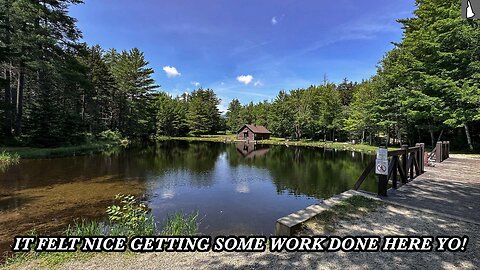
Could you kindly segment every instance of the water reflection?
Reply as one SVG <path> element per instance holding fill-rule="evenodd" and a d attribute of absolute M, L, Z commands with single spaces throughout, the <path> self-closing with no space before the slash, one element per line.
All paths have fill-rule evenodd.
<path fill-rule="evenodd" d="M 105 216 L 105 208 L 112 203 L 114 196 L 119 193 L 143 196 L 159 223 L 169 213 L 179 210 L 187 212 L 198 210 L 203 218 L 200 228 L 201 233 L 214 235 L 245 234 L 272 234 L 275 220 L 318 201 L 351 188 L 372 157 L 358 153 L 339 151 L 328 151 L 316 148 L 275 146 L 255 144 L 194 143 L 182 142 L 163 142 L 155 145 L 104 154 L 97 154 L 77 157 L 37 160 L 23 160 L 0 175 L 0 251 L 4 250 L 14 235 L 24 234 L 34 228 L 41 233 L 49 233 L 61 231 L 76 218 L 101 218 Z M 367 190 L 374 191 L 376 181 L 369 180 L 364 184 Z"/>
<path fill-rule="evenodd" d="M 254 159 L 258 157 L 264 156 L 268 153 L 270 149 L 270 145 L 263 145 L 254 143 L 240 142 L 241 143 L 236 143 L 236 148 L 238 152 L 241 155 L 245 158 L 250 159 Z"/>

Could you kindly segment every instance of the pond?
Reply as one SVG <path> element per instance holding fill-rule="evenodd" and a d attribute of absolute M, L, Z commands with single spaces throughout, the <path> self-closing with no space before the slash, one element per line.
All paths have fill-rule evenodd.
<path fill-rule="evenodd" d="M 213 235 L 269 235 L 274 233 L 275 221 L 279 218 L 352 188 L 356 180 L 373 157 L 355 152 L 329 150 L 318 148 L 258 145 L 241 143 L 234 144 L 170 141 L 151 146 L 76 157 L 34 160 L 24 160 L 0 174 L 0 251 L 5 251 L 15 235 L 25 234 L 33 229 L 40 233 L 60 233 L 67 225 L 80 218 L 93 219 L 105 218 L 105 208 L 113 203 L 116 194 L 132 194 L 140 197 L 147 203 L 159 225 L 167 214 L 180 210 L 188 213 L 198 210 L 201 219 L 200 233 Z M 374 192 L 376 188 L 374 179 L 370 178 L 361 188 Z"/>

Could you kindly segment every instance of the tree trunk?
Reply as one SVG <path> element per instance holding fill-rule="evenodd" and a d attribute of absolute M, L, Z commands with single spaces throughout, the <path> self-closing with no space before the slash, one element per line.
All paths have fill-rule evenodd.
<path fill-rule="evenodd" d="M 431 139 L 431 142 L 432 148 L 435 147 L 435 139 L 433 130 L 431 125 L 429 125 L 429 131 Z"/>
<path fill-rule="evenodd" d="M 390 143 L 390 134 L 388 130 L 386 132 L 386 145 L 387 149 Z"/>
<path fill-rule="evenodd" d="M 473 151 L 474 149 L 472 142 L 470 133 L 468 125 L 465 123 L 464 122 L 464 126 L 467 139 L 467 142 L 470 150 Z"/>
<path fill-rule="evenodd" d="M 20 64 L 19 71 L 19 75 L 17 88 L 16 101 L 16 108 L 15 129 L 15 133 L 17 136 L 21 135 L 22 131 L 22 126 L 23 120 L 22 122 L 23 112 L 23 101 L 25 82 L 25 67 L 23 61 Z"/>
<path fill-rule="evenodd" d="M 396 126 L 396 130 L 398 142 L 400 147 L 401 147 L 402 143 L 402 138 L 400 130 L 398 127 L 399 126 Z"/>
<path fill-rule="evenodd" d="M 365 129 L 363 129 L 362 132 L 361 144 L 365 143 L 364 142 L 365 136 Z"/>
<path fill-rule="evenodd" d="M 12 136 L 11 135 L 12 127 L 12 118 L 11 87 L 11 79 L 10 62 L 5 70 L 5 94 L 4 98 L 5 106 L 5 120 L 4 127 L 5 135 L 8 137 Z"/>
<path fill-rule="evenodd" d="M 443 136 L 444 131 L 443 128 L 438 138 L 437 142 L 441 141 L 442 136 Z"/>

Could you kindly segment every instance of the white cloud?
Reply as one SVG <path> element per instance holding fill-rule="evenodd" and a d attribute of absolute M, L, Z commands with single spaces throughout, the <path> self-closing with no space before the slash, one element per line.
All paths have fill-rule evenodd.
<path fill-rule="evenodd" d="M 190 83 L 196 87 L 200 87 L 201 85 L 201 83 L 196 81 L 194 81 Z"/>
<path fill-rule="evenodd" d="M 276 25 L 278 22 L 276 18 L 277 17 L 273 17 L 271 20 L 272 25 Z"/>
<path fill-rule="evenodd" d="M 251 75 L 242 75 L 237 77 L 237 81 L 238 81 L 246 85 L 250 84 L 253 80 L 255 78 Z"/>
<path fill-rule="evenodd" d="M 244 183 L 240 183 L 238 184 L 237 184 L 235 188 L 236 192 L 241 193 L 247 194 L 245 193 L 250 193 L 250 189 L 248 185 L 249 184 Z"/>
<path fill-rule="evenodd" d="M 176 77 L 181 75 L 181 73 L 174 67 L 169 66 L 165 66 L 164 68 L 163 66 L 163 69 L 165 72 L 168 78 L 171 78 Z"/>
<path fill-rule="evenodd" d="M 263 83 L 261 81 L 257 80 L 254 84 L 254 86 L 263 86 Z"/>

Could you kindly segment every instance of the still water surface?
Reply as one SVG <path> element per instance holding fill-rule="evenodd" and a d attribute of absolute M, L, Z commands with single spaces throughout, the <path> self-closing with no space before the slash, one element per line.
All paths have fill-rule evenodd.
<path fill-rule="evenodd" d="M 112 204 L 116 193 L 133 194 L 142 197 L 151 209 L 159 226 L 166 214 L 181 210 L 189 212 L 198 210 L 201 218 L 200 233 L 214 235 L 269 235 L 274 233 L 275 221 L 279 218 L 352 188 L 356 180 L 373 157 L 355 152 L 326 150 L 317 148 L 195 142 L 165 142 L 154 146 L 76 157 L 36 160 L 24 160 L 0 174 L 0 251 L 5 251 L 14 236 L 27 233 L 33 229 L 41 233 L 57 233 L 63 231 L 68 224 L 79 218 L 96 219 L 105 218 L 105 208 Z M 361 188 L 375 192 L 375 181 L 370 178 Z"/>

